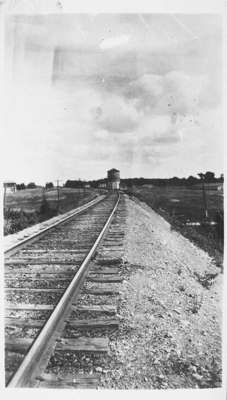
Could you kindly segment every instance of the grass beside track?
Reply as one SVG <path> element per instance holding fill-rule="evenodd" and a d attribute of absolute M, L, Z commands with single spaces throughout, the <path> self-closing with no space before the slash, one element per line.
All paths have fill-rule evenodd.
<path fill-rule="evenodd" d="M 37 223 L 44 221 L 60 213 L 64 213 L 72 209 L 80 206 L 90 201 L 96 197 L 98 193 L 95 190 L 89 189 L 84 190 L 80 189 L 60 188 L 59 205 L 59 211 L 58 208 L 58 193 L 56 188 L 45 191 L 41 188 L 34 189 L 27 189 L 8 194 L 6 195 L 4 213 L 4 234 L 6 235 L 18 232 L 19 231 Z"/>
<path fill-rule="evenodd" d="M 209 221 L 217 221 L 217 214 L 222 215 L 222 222 L 215 225 L 209 225 L 204 222 L 203 197 L 203 190 L 176 186 L 154 187 L 135 187 L 129 192 L 134 196 L 148 205 L 156 211 L 162 216 L 171 224 L 172 228 L 178 231 L 197 245 L 209 253 L 215 260 L 217 265 L 222 267 L 223 259 L 223 193 L 213 190 L 207 190 L 206 192 L 209 217 Z M 189 226 L 185 224 L 192 222 L 199 222 L 200 226 Z"/>

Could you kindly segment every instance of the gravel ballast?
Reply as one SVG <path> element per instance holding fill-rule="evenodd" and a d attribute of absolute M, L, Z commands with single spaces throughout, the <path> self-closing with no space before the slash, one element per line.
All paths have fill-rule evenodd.
<path fill-rule="evenodd" d="M 126 200 L 127 213 L 124 243 L 125 247 L 123 272 L 124 280 L 120 286 L 119 317 L 121 322 L 118 335 L 110 341 L 110 361 L 108 373 L 101 375 L 100 387 L 120 389 L 136 389 L 202 388 L 221 387 L 221 313 L 222 275 L 208 254 L 194 245 L 187 239 L 171 229 L 170 224 L 146 205 L 138 201 L 133 201 L 128 198 Z"/>

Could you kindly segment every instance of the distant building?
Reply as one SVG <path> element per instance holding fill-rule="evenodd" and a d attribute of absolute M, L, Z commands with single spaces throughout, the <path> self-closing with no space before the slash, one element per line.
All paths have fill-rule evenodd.
<path fill-rule="evenodd" d="M 4 187 L 5 193 L 13 193 L 17 191 L 16 184 L 17 183 L 11 182 L 4 182 Z"/>
<path fill-rule="evenodd" d="M 87 184 L 84 184 L 84 188 L 90 188 L 91 187 L 89 183 L 85 183 Z"/>
<path fill-rule="evenodd" d="M 111 169 L 107 171 L 107 186 L 109 190 L 119 190 L 120 186 L 120 171 L 116 169 Z"/>
<path fill-rule="evenodd" d="M 99 182 L 98 187 L 98 188 L 105 189 L 106 189 L 107 185 L 106 181 L 104 180 L 103 180 Z"/>

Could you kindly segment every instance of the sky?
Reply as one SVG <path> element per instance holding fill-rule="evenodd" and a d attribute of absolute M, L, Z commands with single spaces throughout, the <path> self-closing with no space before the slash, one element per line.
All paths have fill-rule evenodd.
<path fill-rule="evenodd" d="M 4 178 L 18 182 L 34 181 L 40 184 L 58 179 L 96 179 L 105 177 L 107 169 L 118 168 L 122 177 L 144 177 L 148 178 L 197 175 L 201 171 L 213 171 L 219 176 L 223 171 L 222 98 L 222 41 L 221 16 L 212 14 L 50 14 L 46 15 L 9 15 L 6 20 L 5 43 L 5 76 L 6 96 L 5 135 L 4 139 L 5 167 Z"/>

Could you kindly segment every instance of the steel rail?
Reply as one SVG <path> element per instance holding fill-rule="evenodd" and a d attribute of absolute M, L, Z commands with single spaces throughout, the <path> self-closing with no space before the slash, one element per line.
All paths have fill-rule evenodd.
<path fill-rule="evenodd" d="M 91 207 L 97 204 L 104 199 L 103 195 L 101 198 L 95 199 L 75 209 L 75 211 L 65 217 L 42 229 L 37 232 L 35 232 L 28 237 L 24 239 L 23 239 L 18 243 L 10 245 L 4 252 L 4 256 L 7 257 L 11 256 L 13 254 L 20 249 L 24 247 L 29 243 L 33 243 L 35 241 L 39 238 L 46 234 L 46 232 L 65 222 L 70 219 L 86 210 Z"/>
<path fill-rule="evenodd" d="M 63 328 L 64 322 L 69 314 L 72 301 L 78 295 L 79 290 L 85 279 L 88 272 L 88 265 L 106 231 L 110 224 L 119 202 L 120 194 L 119 194 L 115 205 L 103 228 L 91 249 L 81 265 L 81 266 L 66 290 L 39 334 L 33 343 L 24 359 L 16 372 L 6 387 L 12 388 L 19 387 L 33 387 L 32 383 L 39 375 L 45 367 L 41 367 L 40 365 L 45 357 L 45 354 L 49 352 L 51 347 L 53 347 L 53 341 L 56 342 L 56 335 L 59 337 Z M 48 363 L 49 357 L 47 361 Z"/>

